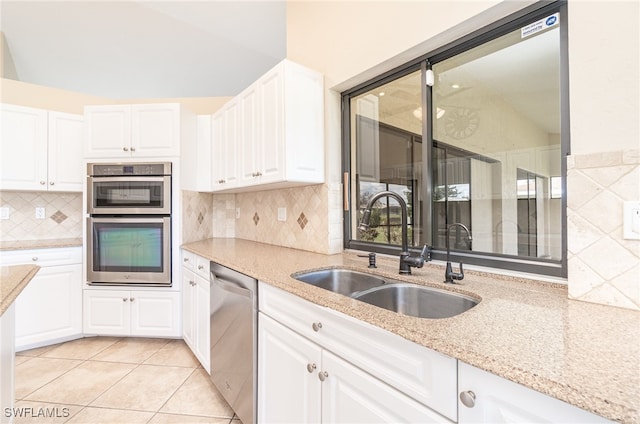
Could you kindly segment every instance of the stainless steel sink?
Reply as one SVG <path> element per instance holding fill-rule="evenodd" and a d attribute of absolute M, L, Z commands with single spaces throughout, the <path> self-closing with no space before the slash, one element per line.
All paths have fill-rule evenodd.
<path fill-rule="evenodd" d="M 405 283 L 397 283 L 389 285 L 370 289 L 363 292 L 354 293 L 353 298 L 388 310 L 411 316 L 434 319 L 451 317 L 462 313 L 477 305 L 478 301 L 468 296 L 428 287 Z"/>
<path fill-rule="evenodd" d="M 345 269 L 336 268 L 292 274 L 292 277 L 299 280 L 333 292 L 348 296 L 363 302 L 395 312 L 411 316 L 434 319 L 451 317 L 467 311 L 477 305 L 478 301 L 468 296 L 434 288 L 407 283 L 397 280 L 385 278 L 371 274 Z"/>
<path fill-rule="evenodd" d="M 374 275 L 346 269 L 327 269 L 323 270 L 313 271 L 299 274 L 294 274 L 293 278 L 333 292 L 349 296 L 354 293 L 359 292 L 383 285 L 387 283 L 386 279 Z"/>

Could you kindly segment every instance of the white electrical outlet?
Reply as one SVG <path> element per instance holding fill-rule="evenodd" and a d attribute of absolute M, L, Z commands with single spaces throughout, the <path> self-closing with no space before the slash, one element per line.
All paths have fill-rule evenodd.
<path fill-rule="evenodd" d="M 35 210 L 35 218 L 38 219 L 45 219 L 46 211 L 44 207 L 36 207 Z"/>
<path fill-rule="evenodd" d="M 630 201 L 628 202 L 624 202 L 624 213 L 623 238 L 630 240 L 640 240 L 640 201 Z"/>
<path fill-rule="evenodd" d="M 1 207 L 0 210 L 0 219 L 5 220 L 9 219 L 10 215 L 10 208 L 8 207 Z"/>
<path fill-rule="evenodd" d="M 286 221 L 286 208 L 281 208 L 278 208 L 278 215 L 277 217 L 278 221 Z"/>

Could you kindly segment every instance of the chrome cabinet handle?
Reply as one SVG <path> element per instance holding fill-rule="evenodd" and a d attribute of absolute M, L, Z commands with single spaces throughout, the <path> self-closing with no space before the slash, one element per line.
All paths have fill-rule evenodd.
<path fill-rule="evenodd" d="M 132 297 L 128 300 L 130 300 L 132 302 L 136 299 Z"/>
<path fill-rule="evenodd" d="M 320 372 L 319 371 L 318 376 L 320 380 L 320 381 L 324 381 L 328 378 L 328 374 L 325 370 L 324 372 Z"/>
<path fill-rule="evenodd" d="M 45 181 L 40 181 L 40 185 L 45 185 L 46 184 Z"/>
<path fill-rule="evenodd" d="M 33 256 L 35 257 L 32 257 L 32 261 L 38 261 L 39 258 L 37 256 Z"/>
<path fill-rule="evenodd" d="M 48 183 L 52 186 L 56 183 L 53 182 Z"/>
<path fill-rule="evenodd" d="M 322 327 L 322 326 L 321 322 L 317 322 L 312 324 L 312 329 L 316 332 L 318 332 Z"/>
<path fill-rule="evenodd" d="M 459 398 L 463 405 L 469 408 L 473 408 L 475 405 L 476 394 L 472 391 L 465 391 L 460 393 Z"/>
<path fill-rule="evenodd" d="M 317 368 L 316 364 L 312 364 L 310 363 L 308 364 L 307 365 L 307 370 L 309 373 L 313 373 L 316 368 Z"/>
<path fill-rule="evenodd" d="M 127 152 L 128 150 L 129 152 L 129 148 L 127 147 L 123 147 L 123 151 Z"/>
<path fill-rule="evenodd" d="M 198 265 L 198 270 L 200 270 L 204 269 L 204 266 L 202 265 Z"/>
<path fill-rule="evenodd" d="M 136 151 L 135 147 L 131 147 L 130 149 L 132 152 Z"/>
<path fill-rule="evenodd" d="M 124 298 L 122 299 L 123 301 L 124 302 L 128 301 L 128 298 Z"/>
<path fill-rule="evenodd" d="M 186 262 L 184 263 L 189 262 L 189 259 L 187 258 L 183 258 L 183 262 Z"/>
<path fill-rule="evenodd" d="M 189 280 L 189 284 L 192 286 L 195 286 L 196 285 L 194 281 L 193 280 Z"/>

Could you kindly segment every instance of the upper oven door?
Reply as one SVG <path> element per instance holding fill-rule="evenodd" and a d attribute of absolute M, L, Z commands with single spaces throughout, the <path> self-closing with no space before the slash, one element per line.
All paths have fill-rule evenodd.
<path fill-rule="evenodd" d="M 171 211 L 171 176 L 143 176 L 120 176 L 118 177 L 89 177 L 87 187 L 87 210 L 90 215 L 103 214 L 122 214 L 126 215 L 139 214 L 158 214 L 169 215 Z"/>

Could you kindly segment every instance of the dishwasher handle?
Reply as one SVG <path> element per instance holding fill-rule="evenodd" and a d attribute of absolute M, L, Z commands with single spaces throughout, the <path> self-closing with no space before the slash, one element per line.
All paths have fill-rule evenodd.
<path fill-rule="evenodd" d="M 240 286 L 235 283 L 228 281 L 216 276 L 212 272 L 212 279 L 214 284 L 215 284 L 223 290 L 245 297 L 250 298 L 252 297 L 252 291 L 246 288 Z"/>

